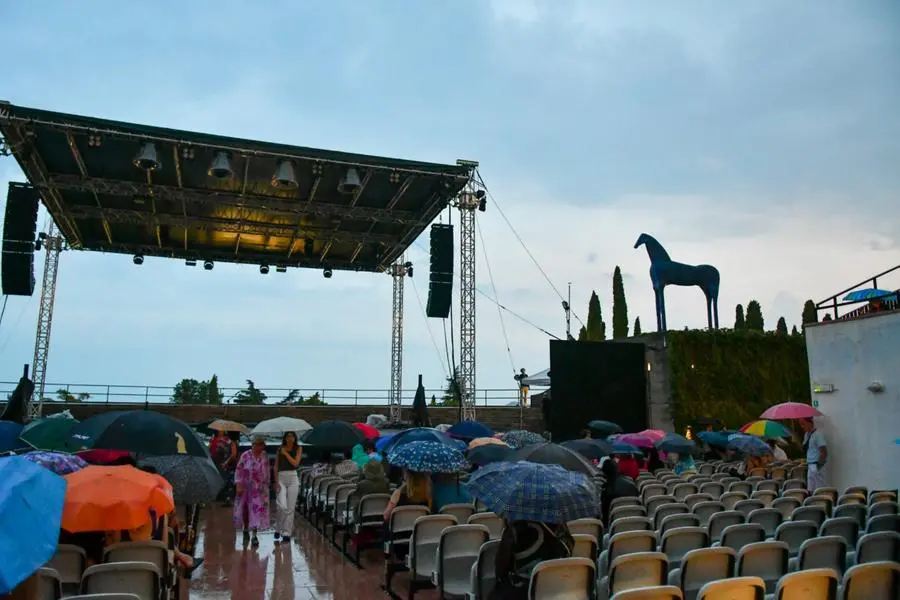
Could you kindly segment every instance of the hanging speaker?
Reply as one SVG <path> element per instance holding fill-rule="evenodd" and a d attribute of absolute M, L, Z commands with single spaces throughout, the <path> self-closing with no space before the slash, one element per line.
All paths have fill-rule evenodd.
<path fill-rule="evenodd" d="M 446 224 L 434 224 L 431 229 L 430 240 L 430 268 L 429 291 L 426 309 L 427 316 L 433 318 L 449 318 L 452 297 L 454 260 L 454 253 L 453 226 Z"/>
<path fill-rule="evenodd" d="M 30 185 L 12 182 L 9 184 L 3 231 L 2 256 L 0 260 L 0 286 L 4 295 L 32 296 L 35 288 L 34 267 L 35 238 L 40 197 L 39 191 Z"/>

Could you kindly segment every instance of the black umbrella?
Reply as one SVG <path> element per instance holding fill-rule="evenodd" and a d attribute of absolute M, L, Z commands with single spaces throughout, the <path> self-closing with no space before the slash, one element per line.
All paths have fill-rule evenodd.
<path fill-rule="evenodd" d="M 349 423 L 338 420 L 328 420 L 317 425 L 303 436 L 302 441 L 307 444 L 331 451 L 345 451 L 364 441 L 364 435 Z"/>
<path fill-rule="evenodd" d="M 521 460 L 544 464 L 557 464 L 568 470 L 580 472 L 592 476 L 596 474 L 596 469 L 576 452 L 562 446 L 551 443 L 544 443 L 527 446 L 514 452 L 510 460 Z"/>
<path fill-rule="evenodd" d="M 480 467 L 495 462 L 512 461 L 514 452 L 512 449 L 507 446 L 498 444 L 485 444 L 469 450 L 466 454 L 467 460 L 472 464 Z"/>
<path fill-rule="evenodd" d="M 223 480 L 214 463 L 208 458 L 185 455 L 148 457 L 140 460 L 139 466 L 151 466 L 172 485 L 176 505 L 191 505 L 214 501 L 224 484 Z"/>
<path fill-rule="evenodd" d="M 561 443 L 561 446 L 577 453 L 588 460 L 598 460 L 606 456 L 613 454 L 613 449 L 612 445 L 604 440 L 596 439 L 578 439 Z"/>
<path fill-rule="evenodd" d="M 24 369 L 24 373 L 11 395 L 3 412 L 0 416 L 0 420 L 12 422 L 20 424 L 24 424 L 26 420 L 26 407 L 28 402 L 31 398 L 34 390 L 34 384 L 28 377 L 28 366 L 26 365 Z"/>
<path fill-rule="evenodd" d="M 593 420 L 588 423 L 588 429 L 590 429 L 592 433 L 602 437 L 604 437 L 615 434 L 622 433 L 623 429 L 618 424 L 603 420 Z"/>
<path fill-rule="evenodd" d="M 77 424 L 72 428 L 66 441 L 69 450 L 73 452 L 90 449 L 121 450 L 149 456 L 161 456 L 185 454 L 209 459 L 209 451 L 196 434 L 188 425 L 181 421 L 157 412 L 141 410 L 105 412 L 89 418 Z"/>
<path fill-rule="evenodd" d="M 430 418 L 428 412 L 425 396 L 425 391 L 423 383 L 423 377 L 420 373 L 418 377 L 418 384 L 412 405 L 413 411 L 413 423 L 414 427 L 431 427 Z"/>
<path fill-rule="evenodd" d="M 695 442 L 687 439 L 679 434 L 674 433 L 670 433 L 656 443 L 656 448 L 667 453 L 672 452 L 680 454 L 690 454 L 696 446 Z"/>

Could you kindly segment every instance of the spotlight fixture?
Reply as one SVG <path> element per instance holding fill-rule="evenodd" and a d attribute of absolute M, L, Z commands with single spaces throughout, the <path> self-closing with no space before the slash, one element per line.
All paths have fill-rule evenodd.
<path fill-rule="evenodd" d="M 160 169 L 161 165 L 157 158 L 157 152 L 155 146 L 152 142 L 146 142 L 141 148 L 139 152 L 134 159 L 134 165 L 139 168 L 146 171 L 152 171 Z"/>
<path fill-rule="evenodd" d="M 259 267 L 260 274 L 265 275 L 269 273 L 270 267 L 264 264 Z"/>
<path fill-rule="evenodd" d="M 197 261 L 194 259 L 186 259 L 185 262 L 185 266 L 193 267 L 197 265 Z"/>
<path fill-rule="evenodd" d="M 144 256 L 141 254 L 135 254 L 133 258 L 133 264 L 138 265 L 142 265 L 144 261 Z"/>
<path fill-rule="evenodd" d="M 411 262 L 407 262 L 404 264 L 405 270 L 406 268 L 406 273 L 409 278 L 413 278 L 413 265 Z"/>
<path fill-rule="evenodd" d="M 282 189 L 292 189 L 298 187 L 298 183 L 295 176 L 293 164 L 288 160 L 281 160 L 278 165 L 274 174 L 271 182 L 274 187 Z"/>
<path fill-rule="evenodd" d="M 342 194 L 350 195 L 358 192 L 361 187 L 360 179 L 356 169 L 351 167 L 347 169 L 347 170 L 340 180 L 338 187 L 338 191 Z"/>
<path fill-rule="evenodd" d="M 478 201 L 478 210 L 482 212 L 486 212 L 486 192 L 482 189 L 480 189 L 475 192 L 475 197 Z"/>
<path fill-rule="evenodd" d="M 276 272 L 279 273 L 286 273 L 287 271 L 287 267 L 283 265 L 280 265 L 276 266 Z"/>
<path fill-rule="evenodd" d="M 221 151 L 216 153 L 215 157 L 210 166 L 207 175 L 220 179 L 229 179 L 234 175 L 230 163 L 229 154 L 225 151 Z"/>
<path fill-rule="evenodd" d="M 326 278 L 331 278 L 333 274 L 333 272 L 331 268 L 327 267 L 323 270 L 323 276 Z"/>
<path fill-rule="evenodd" d="M 214 266 L 213 262 L 209 260 L 205 260 L 203 264 L 203 268 L 208 271 L 209 271 L 213 270 Z"/>

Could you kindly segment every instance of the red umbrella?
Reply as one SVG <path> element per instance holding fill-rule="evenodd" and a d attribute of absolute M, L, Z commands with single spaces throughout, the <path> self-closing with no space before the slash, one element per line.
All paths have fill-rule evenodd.
<path fill-rule="evenodd" d="M 771 407 L 764 412 L 760 417 L 761 419 L 778 420 L 803 419 L 823 416 L 821 412 L 808 404 L 796 402 L 785 402 Z"/>
<path fill-rule="evenodd" d="M 130 456 L 129 451 L 101 449 L 93 449 L 79 452 L 76 454 L 86 462 L 96 465 L 108 465 Z"/>
<path fill-rule="evenodd" d="M 366 439 L 375 439 L 380 437 L 380 432 L 374 427 L 365 423 L 358 422 L 353 424 L 353 428 L 354 427 L 361 432 Z"/>

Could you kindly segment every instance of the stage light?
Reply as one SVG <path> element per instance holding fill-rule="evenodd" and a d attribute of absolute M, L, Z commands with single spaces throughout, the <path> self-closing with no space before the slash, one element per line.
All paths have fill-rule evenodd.
<path fill-rule="evenodd" d="M 282 265 L 278 265 L 277 267 L 276 265 L 276 272 L 279 273 L 286 273 L 287 271 L 287 267 Z"/>
<path fill-rule="evenodd" d="M 209 260 L 205 260 L 203 264 L 203 268 L 208 271 L 209 271 L 213 270 L 214 266 L 213 262 Z"/>
<path fill-rule="evenodd" d="M 259 267 L 260 274 L 264 275 L 268 274 L 270 269 L 269 266 L 264 264 Z"/>
<path fill-rule="evenodd" d="M 197 261 L 194 259 L 186 259 L 185 262 L 185 266 L 193 267 L 197 265 Z"/>
<path fill-rule="evenodd" d="M 151 141 L 143 145 L 133 162 L 136 167 L 146 171 L 152 171 L 160 169 L 161 165 L 157 158 L 157 154 L 155 146 Z"/>
<path fill-rule="evenodd" d="M 326 267 L 323 271 L 323 276 L 326 278 L 331 278 L 333 274 L 332 269 Z"/>
<path fill-rule="evenodd" d="M 296 188 L 298 184 L 295 176 L 293 164 L 288 160 L 280 160 L 271 181 L 272 185 L 277 188 L 288 189 Z"/>
<path fill-rule="evenodd" d="M 342 177 L 338 185 L 338 191 L 343 194 L 350 195 L 357 193 L 361 187 L 360 179 L 356 169 L 351 167 L 345 173 Z"/>
<path fill-rule="evenodd" d="M 404 263 L 404 268 L 405 266 L 407 276 L 411 278 L 413 277 L 413 263 L 409 262 L 405 262 L 407 263 Z"/>
<path fill-rule="evenodd" d="M 219 179 L 229 179 L 234 175 L 231 167 L 228 153 L 220 150 L 216 155 L 209 168 L 208 175 Z"/>
<path fill-rule="evenodd" d="M 486 212 L 486 200 L 487 199 L 481 198 L 478 203 L 478 210 L 482 212 Z"/>
<path fill-rule="evenodd" d="M 144 261 L 144 256 L 141 254 L 135 254 L 133 258 L 133 264 L 138 265 L 142 265 Z"/>

